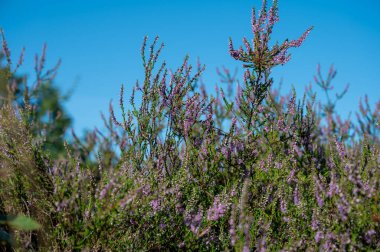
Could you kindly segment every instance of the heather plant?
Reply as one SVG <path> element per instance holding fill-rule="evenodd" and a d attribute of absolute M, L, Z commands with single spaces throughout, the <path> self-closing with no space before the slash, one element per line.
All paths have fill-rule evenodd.
<path fill-rule="evenodd" d="M 39 123 L 30 118 L 41 104 L 36 102 L 32 107 L 33 97 L 43 97 L 43 90 L 38 88 L 32 96 L 26 86 L 18 91 L 23 103 L 10 99 L 0 107 L 1 188 L 0 193 L 0 214 L 8 216 L 27 216 L 39 223 L 22 232 L 9 222 L 1 222 L 0 237 L 6 237 L 2 248 L 19 250 L 150 251 L 162 250 L 227 251 L 313 251 L 378 250 L 380 246 L 380 193 L 379 104 L 372 110 L 367 99 L 359 104 L 358 122 L 338 117 L 335 107 L 337 101 L 343 98 L 346 90 L 331 101 L 329 94 L 336 72 L 332 67 L 325 80 L 318 66 L 316 81 L 327 97 L 327 104 L 319 103 L 310 87 L 300 100 L 294 90 L 284 96 L 274 89 L 271 69 L 290 60 L 289 50 L 302 44 L 311 30 L 307 29 L 300 38 L 271 45 L 270 37 L 278 17 L 277 1 L 268 9 L 265 0 L 259 13 L 252 12 L 252 43 L 243 38 L 244 49 L 235 50 L 230 39 L 230 53 L 233 59 L 243 62 L 244 73 L 241 86 L 237 75 L 224 68 L 217 72 L 226 88 L 217 87 L 215 94 L 208 94 L 201 76 L 205 68 L 199 62 L 195 69 L 190 65 L 188 55 L 177 69 L 170 69 L 159 59 L 163 46 L 156 37 L 150 46 L 146 36 L 141 49 L 142 61 L 145 74 L 141 82 L 137 82 L 127 104 L 124 95 L 124 86 L 121 87 L 117 111 L 111 101 L 108 115 L 101 114 L 107 131 L 93 130 L 81 138 L 73 131 L 71 139 L 58 138 L 64 149 L 59 158 L 51 153 L 45 144 L 48 138 L 34 126 Z M 7 84 L 13 77 L 9 50 L 3 37 L 3 47 L 6 63 L 0 74 Z M 42 69 L 43 60 L 36 60 L 36 69 Z M 44 78 L 37 74 L 37 83 Z"/>

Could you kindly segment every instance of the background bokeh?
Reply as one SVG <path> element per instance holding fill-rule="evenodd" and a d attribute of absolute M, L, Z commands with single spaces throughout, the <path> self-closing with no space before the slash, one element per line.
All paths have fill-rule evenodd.
<path fill-rule="evenodd" d="M 53 66 L 60 57 L 63 62 L 55 82 L 64 93 L 74 88 L 74 92 L 66 107 L 73 117 L 75 130 L 79 132 L 86 128 L 92 128 L 101 124 L 99 112 L 107 110 L 110 99 L 118 100 L 119 89 L 122 82 L 126 87 L 126 93 L 128 97 L 136 80 L 144 78 L 140 54 L 141 42 L 146 34 L 152 39 L 158 34 L 166 46 L 161 58 L 166 60 L 170 68 L 176 68 L 181 62 L 186 54 L 190 55 L 191 63 L 196 64 L 198 56 L 207 67 L 203 79 L 212 91 L 218 79 L 215 69 L 224 65 L 232 70 L 239 65 L 228 55 L 228 38 L 232 36 L 235 46 L 240 45 L 243 36 L 251 37 L 250 22 L 252 6 L 261 8 L 261 1 L 257 0 L 197 0 L 189 1 L 171 0 L 79 1 L 37 0 L 33 1 L 17 0 L 0 0 L 0 25 L 4 30 L 15 61 L 21 51 L 22 46 L 26 48 L 25 63 L 19 72 L 33 76 L 34 54 L 40 52 L 44 42 L 48 44 L 47 65 Z M 343 90 L 346 84 L 350 82 L 350 91 L 338 105 L 337 110 L 345 117 L 352 111 L 357 110 L 359 98 L 368 93 L 372 105 L 379 99 L 380 81 L 379 73 L 380 65 L 380 0 L 311 0 L 307 1 L 283 0 L 279 3 L 280 11 L 280 22 L 275 28 L 273 40 L 296 39 L 311 25 L 315 27 L 301 48 L 292 51 L 292 60 L 285 66 L 276 68 L 274 72 L 275 84 L 283 81 L 282 93 L 289 92 L 293 84 L 299 94 L 303 93 L 306 85 L 312 83 L 317 63 L 321 64 L 323 72 L 327 73 L 331 63 L 339 70 L 334 86 L 337 91 Z M 319 98 L 324 95 L 319 91 Z"/>

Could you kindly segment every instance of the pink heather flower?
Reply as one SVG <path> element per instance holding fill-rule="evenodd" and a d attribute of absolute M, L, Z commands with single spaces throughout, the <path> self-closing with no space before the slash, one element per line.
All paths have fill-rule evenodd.
<path fill-rule="evenodd" d="M 265 236 L 261 238 L 260 238 L 257 245 L 258 245 L 257 251 L 260 252 L 265 252 L 267 248 L 266 245 L 266 238 Z"/>
<path fill-rule="evenodd" d="M 150 185 L 148 184 L 147 184 L 142 187 L 142 191 L 144 195 L 149 195 L 151 191 Z"/>
<path fill-rule="evenodd" d="M 184 248 L 185 247 L 185 243 L 184 242 L 180 242 L 182 243 L 178 244 L 179 249 L 180 248 Z"/>
<path fill-rule="evenodd" d="M 223 217 L 227 209 L 227 205 L 220 202 L 220 201 L 219 197 L 215 197 L 214 203 L 213 203 L 212 207 L 208 210 L 207 217 L 208 220 L 215 221 Z"/>
<path fill-rule="evenodd" d="M 236 98 L 235 96 L 236 105 L 238 109 L 240 108 L 241 100 L 241 98 L 243 94 L 242 89 L 240 85 L 237 85 Z"/>
<path fill-rule="evenodd" d="M 279 52 L 273 59 L 273 64 L 276 65 L 283 65 L 287 63 L 290 59 L 290 55 L 287 55 L 287 50 L 283 50 Z"/>
<path fill-rule="evenodd" d="M 377 235 L 376 234 L 376 231 L 372 229 L 373 230 L 369 230 L 366 232 L 364 237 L 366 242 L 370 244 L 370 242 L 371 244 L 373 240 L 373 236 Z"/>
<path fill-rule="evenodd" d="M 113 186 L 114 185 L 114 181 L 112 179 L 102 190 L 99 195 L 99 199 L 101 200 L 101 199 L 105 198 L 105 197 L 109 191 Z"/>
<path fill-rule="evenodd" d="M 324 236 L 323 232 L 319 231 L 317 231 L 317 233 L 315 235 L 315 240 L 318 244 L 324 237 Z"/>
<path fill-rule="evenodd" d="M 271 127 L 267 125 L 265 125 L 264 128 L 263 128 L 265 132 L 270 132 Z"/>
<path fill-rule="evenodd" d="M 287 183 L 289 183 L 293 181 L 295 173 L 295 172 L 294 168 L 290 173 L 287 179 Z"/>
<path fill-rule="evenodd" d="M 232 57 L 237 60 L 239 59 L 241 55 L 240 56 L 240 51 L 234 49 L 233 44 L 231 38 L 229 41 L 229 52 Z"/>
<path fill-rule="evenodd" d="M 324 187 L 321 184 L 319 179 L 315 176 L 314 177 L 314 181 L 316 185 L 315 192 L 315 194 L 318 206 L 321 207 L 323 207 L 324 203 L 324 201 L 320 194 L 320 192 L 324 191 Z"/>
<path fill-rule="evenodd" d="M 297 205 L 299 205 L 300 201 L 299 196 L 298 185 L 296 185 L 296 186 L 293 193 L 294 204 Z"/>
<path fill-rule="evenodd" d="M 282 213 L 286 213 L 287 211 L 287 206 L 286 201 L 282 198 L 281 197 L 280 204 L 280 209 Z"/>
<path fill-rule="evenodd" d="M 197 234 L 199 230 L 202 221 L 203 215 L 203 211 L 201 210 L 195 215 L 187 213 L 186 212 L 184 219 L 186 227 L 187 226 L 189 226 L 191 231 L 195 234 Z"/>
<path fill-rule="evenodd" d="M 186 136 L 189 132 L 192 125 L 192 123 L 190 119 L 185 119 L 183 123 L 184 125 L 183 124 L 184 128 L 184 132 Z"/>
<path fill-rule="evenodd" d="M 221 152 L 226 159 L 230 159 L 230 155 L 231 151 L 225 146 L 224 145 L 221 149 Z"/>
<path fill-rule="evenodd" d="M 284 118 L 283 120 L 282 118 L 277 121 L 277 126 L 280 131 L 284 131 L 283 130 L 285 127 Z"/>
<path fill-rule="evenodd" d="M 231 245 L 234 246 L 236 242 L 236 234 L 235 230 L 231 228 L 229 231 L 231 238 Z"/>
<path fill-rule="evenodd" d="M 281 162 L 277 162 L 276 160 L 275 164 L 275 168 L 280 169 L 282 168 L 282 163 Z"/>
<path fill-rule="evenodd" d="M 243 250 L 243 252 L 250 252 L 249 246 L 248 245 L 244 245 Z"/>
<path fill-rule="evenodd" d="M 335 164 L 331 157 L 327 160 L 327 164 L 328 166 L 331 170 L 335 168 Z"/>
<path fill-rule="evenodd" d="M 252 50 L 251 46 L 247 40 L 245 36 L 243 39 L 243 42 L 246 48 L 247 52 L 251 52 Z"/>
<path fill-rule="evenodd" d="M 334 140 L 336 145 L 336 147 L 338 151 L 338 153 L 341 159 L 343 160 L 345 158 L 346 154 L 344 144 L 341 142 L 337 142 L 339 141 L 335 138 Z"/>
<path fill-rule="evenodd" d="M 256 34 L 257 30 L 258 32 L 256 24 L 256 17 L 255 10 L 253 7 L 251 17 L 251 23 L 252 33 L 255 34 Z"/>
<path fill-rule="evenodd" d="M 295 115 L 296 104 L 295 103 L 295 96 L 293 95 L 289 101 L 288 106 L 287 104 L 288 109 L 288 113 L 291 115 Z"/>
<path fill-rule="evenodd" d="M 231 245 L 234 246 L 236 242 L 237 238 L 236 234 L 235 219 L 235 206 L 236 205 L 232 204 L 231 209 L 231 213 L 230 218 L 228 222 L 228 223 L 230 227 L 229 231 L 231 238 Z"/>
<path fill-rule="evenodd" d="M 259 166 L 260 170 L 267 172 L 268 171 L 265 165 L 265 164 L 264 160 L 261 160 Z"/>
<path fill-rule="evenodd" d="M 238 141 L 232 141 L 231 144 L 231 148 L 234 150 L 235 154 L 238 153 L 244 149 L 244 144 Z"/>
<path fill-rule="evenodd" d="M 160 206 L 160 201 L 158 199 L 154 199 L 156 200 L 152 200 L 150 203 L 150 205 L 155 213 L 156 212 L 159 210 Z"/>
<path fill-rule="evenodd" d="M 332 176 L 329 187 L 329 191 L 327 193 L 327 197 L 331 198 L 333 196 L 338 193 L 339 189 L 339 188 L 335 181 L 335 176 Z"/>
<path fill-rule="evenodd" d="M 333 233 L 328 233 L 326 236 L 326 240 L 323 246 L 323 251 L 336 251 L 337 249 L 333 241 L 337 238 L 336 237 Z"/>
<path fill-rule="evenodd" d="M 320 224 L 320 223 L 316 217 L 315 210 L 313 213 L 311 225 L 312 230 L 317 230 Z"/>
<path fill-rule="evenodd" d="M 195 224 L 190 224 L 190 230 L 195 234 L 197 234 L 199 229 L 199 226 L 193 225 Z"/>
<path fill-rule="evenodd" d="M 278 12 L 277 6 L 271 6 L 270 10 L 269 11 L 268 24 L 268 28 L 273 27 L 275 23 L 277 23 L 279 21 Z"/>
<path fill-rule="evenodd" d="M 293 142 L 292 146 L 293 152 L 294 153 L 296 153 L 298 157 L 302 157 L 302 153 L 303 155 L 302 151 L 298 146 L 296 142 Z"/>
<path fill-rule="evenodd" d="M 201 152 L 203 157 L 207 157 L 208 153 L 208 149 L 207 148 L 208 144 L 206 143 L 209 141 L 205 141 L 203 145 L 202 143 L 201 150 Z"/>
<path fill-rule="evenodd" d="M 324 203 L 324 202 L 323 198 L 319 195 L 319 191 L 318 188 L 315 192 L 315 194 L 318 206 L 321 207 L 323 207 Z"/>
<path fill-rule="evenodd" d="M 343 221 L 347 220 L 348 216 L 348 207 L 346 205 L 339 203 L 337 205 L 340 216 Z"/>
<path fill-rule="evenodd" d="M 267 13 L 266 6 L 267 2 L 268 1 L 264 0 L 262 2 L 262 7 L 259 13 L 259 17 L 257 21 L 257 24 L 261 25 L 259 26 L 261 27 L 262 23 L 263 25 L 267 17 Z"/>
<path fill-rule="evenodd" d="M 250 235 L 250 223 L 249 225 L 248 221 L 247 219 L 244 225 L 244 228 L 243 233 L 244 231 L 245 246 L 248 250 L 249 252 L 249 246 L 251 238 Z M 245 251 L 244 249 L 243 247 L 243 251 Z M 248 216 L 245 217 L 248 218 Z"/>
<path fill-rule="evenodd" d="M 290 43 L 289 41 L 289 46 L 292 47 L 297 47 L 301 46 L 301 45 L 309 34 L 312 29 L 312 27 L 311 27 L 305 31 L 299 39 L 291 41 Z"/>

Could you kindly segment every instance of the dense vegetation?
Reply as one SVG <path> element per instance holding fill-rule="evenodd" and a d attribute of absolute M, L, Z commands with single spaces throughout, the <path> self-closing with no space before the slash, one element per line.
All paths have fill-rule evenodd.
<path fill-rule="evenodd" d="M 252 13 L 253 40 L 243 39 L 243 46 L 236 50 L 231 39 L 229 52 L 234 59 L 243 62 L 244 74 L 240 82 L 227 68 L 220 71 L 221 82 L 227 85 L 226 89 L 218 88 L 214 95 L 208 94 L 200 78 L 205 67 L 190 67 L 187 57 L 177 70 L 168 70 L 165 63 L 158 64 L 158 58 L 163 45 L 159 46 L 156 38 L 150 47 L 146 38 L 143 43 L 142 56 L 145 78 L 135 86 L 128 105 L 121 86 L 119 106 L 122 113 L 116 113 L 110 103 L 109 118 L 103 117 L 107 132 L 95 130 L 80 138 L 66 131 L 72 123 L 62 104 L 65 98 L 60 96 L 53 82 L 58 67 L 45 71 L 45 47 L 41 56 L 36 58 L 36 80 L 32 83 L 24 76 L 19 76 L 16 71 L 23 60 L 22 54 L 17 64 L 12 64 L 10 52 L 3 34 L 3 52 L 0 68 L 0 202 L 0 235 L 2 250 L 70 251 L 74 250 L 97 251 L 193 250 L 198 251 L 255 251 L 274 250 L 294 251 L 303 250 L 313 251 L 380 250 L 380 101 L 373 110 L 366 99 L 360 106 L 356 121 L 344 120 L 337 115 L 335 105 L 347 90 L 331 99 L 332 82 L 337 72 L 332 66 L 325 78 L 318 66 L 315 82 L 328 97 L 326 105 L 316 101 L 316 94 L 310 86 L 301 100 L 294 91 L 282 96 L 272 85 L 271 71 L 273 67 L 284 64 L 290 60 L 289 49 L 300 46 L 312 29 L 307 30 L 299 39 L 270 44 L 271 31 L 278 20 L 277 1 L 268 9 L 264 0 L 260 13 Z"/>

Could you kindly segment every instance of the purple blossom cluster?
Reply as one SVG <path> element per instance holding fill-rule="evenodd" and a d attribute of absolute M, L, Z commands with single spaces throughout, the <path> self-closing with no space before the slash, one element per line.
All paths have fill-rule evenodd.
<path fill-rule="evenodd" d="M 270 38 L 274 25 L 279 21 L 278 8 L 276 1 L 270 8 L 268 12 L 266 8 L 266 0 L 264 0 L 258 17 L 256 19 L 256 13 L 254 8 L 252 11 L 252 19 L 251 26 L 254 37 L 252 40 L 252 46 L 245 36 L 243 39 L 243 43 L 245 47 L 245 51 L 241 46 L 237 51 L 234 47 L 231 39 L 230 38 L 229 47 L 230 55 L 235 59 L 247 63 L 245 67 L 253 68 L 260 71 L 264 69 L 269 69 L 277 65 L 284 65 L 290 60 L 290 56 L 288 53 L 288 49 L 296 47 L 300 47 L 312 29 L 312 27 L 306 30 L 298 39 L 289 41 L 287 40 L 280 45 L 278 43 L 271 47 L 269 45 Z"/>
<path fill-rule="evenodd" d="M 227 204 L 221 202 L 219 197 L 215 197 L 212 207 L 208 210 L 207 215 L 207 219 L 210 221 L 215 221 L 223 217 L 227 210 Z"/>

